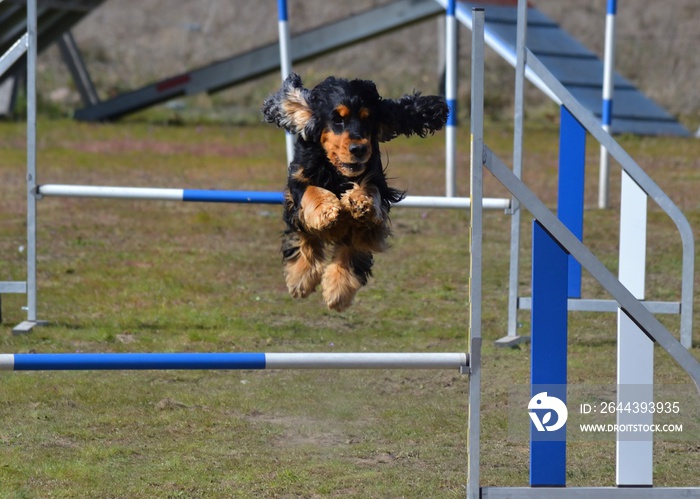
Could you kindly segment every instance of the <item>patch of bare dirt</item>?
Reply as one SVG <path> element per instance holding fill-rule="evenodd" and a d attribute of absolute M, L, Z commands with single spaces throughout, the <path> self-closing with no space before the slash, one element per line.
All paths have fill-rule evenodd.
<path fill-rule="evenodd" d="M 281 430 L 281 434 L 272 444 L 281 447 L 289 447 L 309 445 L 323 447 L 333 447 L 350 443 L 350 439 L 338 428 L 330 427 L 324 422 L 301 416 L 284 416 L 264 414 L 257 412 L 247 415 L 248 421 L 257 424 L 262 423 L 277 427 Z"/>

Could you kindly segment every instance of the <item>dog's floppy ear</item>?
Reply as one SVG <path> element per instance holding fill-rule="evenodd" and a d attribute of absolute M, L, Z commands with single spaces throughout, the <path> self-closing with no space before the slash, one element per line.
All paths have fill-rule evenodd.
<path fill-rule="evenodd" d="M 265 120 L 278 126 L 293 134 L 300 134 L 304 139 L 308 139 L 310 134 L 314 127 L 315 119 L 309 104 L 310 91 L 303 87 L 301 77 L 295 73 L 291 73 L 284 81 L 279 91 L 271 95 L 264 101 L 262 109 Z"/>
<path fill-rule="evenodd" d="M 388 141 L 400 135 L 410 136 L 414 134 L 424 137 L 440 129 L 445 125 L 449 112 L 445 99 L 439 96 L 421 96 L 420 92 L 416 92 L 412 95 L 405 95 L 399 99 L 387 99 L 380 101 L 379 132 L 378 137 L 380 141 Z"/>

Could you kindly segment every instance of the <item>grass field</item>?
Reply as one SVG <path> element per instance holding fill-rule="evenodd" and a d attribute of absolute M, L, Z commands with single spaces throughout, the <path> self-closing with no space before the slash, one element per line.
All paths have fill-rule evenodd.
<path fill-rule="evenodd" d="M 74 497 L 462 497 L 465 483 L 467 378 L 454 371 L 147 371 L 143 372 L 5 373 L 0 396 L 0 498 Z M 0 352 L 353 351 L 467 351 L 468 212 L 397 208 L 392 213 L 394 236 L 391 251 L 378 256 L 373 278 L 346 313 L 326 311 L 318 293 L 301 302 L 291 299 L 284 286 L 279 249 L 281 211 L 278 207 L 45 198 L 38 203 L 39 318 L 50 322 L 28 335 L 12 336 L 11 327 L 24 319 L 24 296 L 3 295 Z M 267 126 L 161 126 L 134 121 L 107 126 L 47 120 L 39 122 L 38 182 L 158 187 L 281 190 L 286 180 L 282 133 Z M 510 218 L 494 211 L 485 215 L 483 418 L 482 476 L 484 485 L 527 485 L 528 441 L 509 436 L 509 393 L 529 382 L 529 348 L 498 350 L 491 342 L 505 334 Z M 25 279 L 25 129 L 22 123 L 0 123 L 0 281 Z M 696 232 L 700 226 L 700 140 L 621 137 L 622 144 L 682 209 Z M 615 384 L 615 318 L 612 314 L 571 313 L 569 383 L 607 385 Z M 397 139 L 384 147 L 393 184 L 416 195 L 440 195 L 444 188 L 442 135 L 423 140 Z M 649 203 L 648 299 L 677 300 L 680 294 L 680 241 L 671 221 Z M 556 204 L 557 125 L 550 123 L 527 126 L 525 148 L 525 180 L 551 207 Z M 613 271 L 617 266 L 618 210 L 593 210 L 597 199 L 597 145 L 588 143 L 585 241 Z M 700 433 L 679 440 L 661 439 L 655 444 L 655 484 L 661 486 L 700 485 Z M 613 438 L 568 443 L 568 485 L 615 485 Z M 506 123 L 487 124 L 486 144 L 509 163 L 513 132 Z M 659 349 L 654 376 L 659 384 L 689 383 L 689 378 Z M 460 130 L 458 194 L 468 195 L 468 130 Z M 529 216 L 523 216 L 521 294 L 529 294 Z M 599 286 L 584 274 L 584 296 L 607 298 Z M 506 195 L 493 178 L 485 179 L 487 196 Z M 611 201 L 618 207 L 619 173 L 613 168 Z M 529 313 L 520 312 L 521 334 L 529 334 Z M 677 335 L 678 317 L 662 317 L 662 321 Z M 692 354 L 700 358 L 698 332 Z M 690 403 L 700 406 L 697 395 L 689 395 Z M 695 324 L 699 318 L 700 303 L 695 302 Z M 688 406 L 688 418 L 700 421 Z"/>

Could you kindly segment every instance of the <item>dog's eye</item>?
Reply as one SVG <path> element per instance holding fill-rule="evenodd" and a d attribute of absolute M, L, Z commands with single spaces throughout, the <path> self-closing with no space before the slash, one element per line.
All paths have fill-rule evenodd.
<path fill-rule="evenodd" d="M 343 127 L 344 125 L 344 118 L 337 113 L 333 113 L 332 118 L 332 123 L 337 126 L 339 127 Z"/>

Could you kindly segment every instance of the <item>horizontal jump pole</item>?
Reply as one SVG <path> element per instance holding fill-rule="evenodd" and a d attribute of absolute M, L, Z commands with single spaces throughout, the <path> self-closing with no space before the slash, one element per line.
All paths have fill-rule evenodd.
<path fill-rule="evenodd" d="M 45 184 L 36 187 L 36 194 L 40 196 L 55 197 L 69 197 L 174 201 L 197 202 L 242 203 L 257 204 L 282 204 L 284 200 L 284 193 L 275 191 L 239 191 L 132 187 L 89 186 L 77 185 Z M 405 207 L 467 209 L 471 207 L 470 198 L 464 197 L 416 196 L 407 196 L 396 205 Z M 510 208 L 510 199 L 502 198 L 484 198 L 484 209 L 503 210 Z"/>
<path fill-rule="evenodd" d="M 71 371 L 94 370 L 253 370 L 276 369 L 462 369 L 468 367 L 468 355 L 464 353 L 30 353 L 26 354 L 0 354 L 0 370 L 17 371 Z"/>

